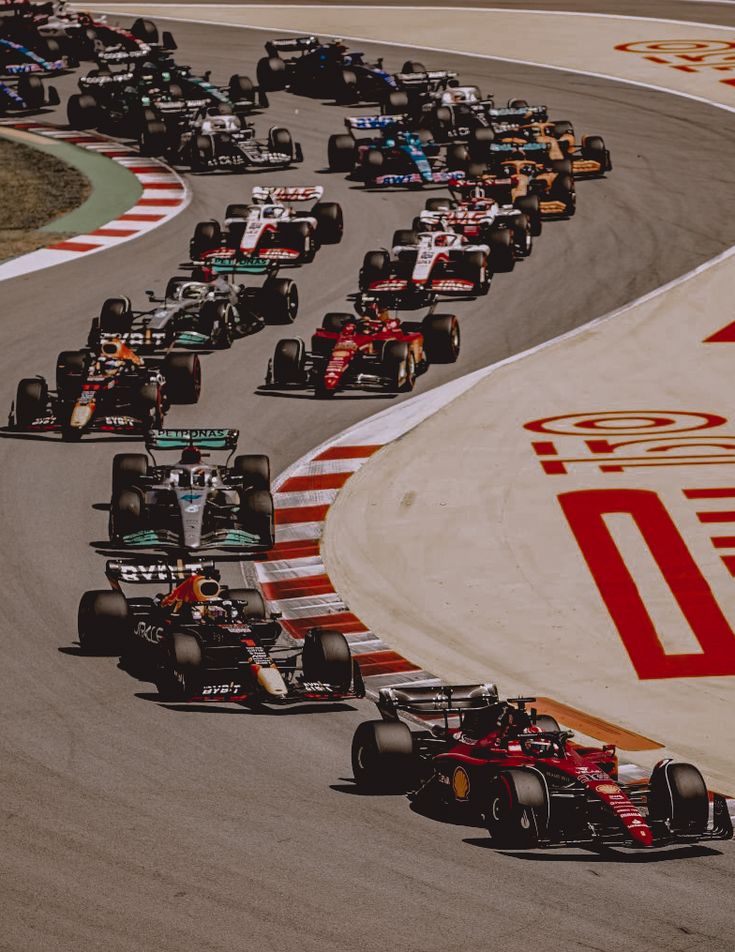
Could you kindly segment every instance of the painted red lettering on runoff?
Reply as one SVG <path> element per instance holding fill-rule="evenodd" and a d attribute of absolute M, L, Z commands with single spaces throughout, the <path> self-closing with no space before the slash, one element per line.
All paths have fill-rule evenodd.
<path fill-rule="evenodd" d="M 657 493 L 648 490 L 626 489 L 592 489 L 559 494 L 559 501 L 607 608 L 616 626 L 639 678 L 704 677 L 735 674 L 735 634 L 723 613 L 707 581 L 694 560 L 679 531 Z M 665 651 L 636 583 L 603 519 L 607 514 L 630 514 L 648 547 L 682 614 L 702 648 L 702 653 L 670 654 Z"/>

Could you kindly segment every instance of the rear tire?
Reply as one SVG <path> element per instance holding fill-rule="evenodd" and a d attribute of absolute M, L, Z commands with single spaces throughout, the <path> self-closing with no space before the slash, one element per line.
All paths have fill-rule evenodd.
<path fill-rule="evenodd" d="M 209 220 L 197 224 L 190 242 L 190 255 L 193 261 L 199 260 L 206 254 L 215 250 L 222 246 L 222 235 L 219 223 L 215 220 Z"/>
<path fill-rule="evenodd" d="M 365 254 L 359 276 L 359 287 L 361 291 L 368 291 L 372 283 L 388 278 L 390 274 L 390 257 L 387 252 L 379 251 L 370 251 Z"/>
<path fill-rule="evenodd" d="M 124 297 L 118 298 L 109 298 L 104 301 L 100 311 L 98 326 L 101 333 L 118 334 L 123 334 L 130 331 L 133 318 L 130 299 Z"/>
<path fill-rule="evenodd" d="M 412 229 L 398 229 L 394 231 L 391 246 L 393 248 L 400 246 L 418 246 L 418 234 Z"/>
<path fill-rule="evenodd" d="M 342 240 L 344 228 L 342 207 L 337 203 L 333 202 L 319 202 L 312 208 L 312 214 L 317 220 L 317 239 L 320 245 L 337 244 Z"/>
<path fill-rule="evenodd" d="M 257 62 L 256 72 L 258 83 L 262 89 L 268 92 L 283 90 L 286 86 L 286 66 L 284 61 L 279 57 L 263 57 Z"/>
<path fill-rule="evenodd" d="M 40 109 L 44 104 L 45 97 L 43 83 L 39 77 L 34 75 L 22 74 L 18 81 L 17 92 L 25 101 L 29 108 L 34 109 Z"/>
<path fill-rule="evenodd" d="M 351 172 L 354 168 L 356 157 L 356 144 L 352 136 L 344 134 L 338 134 L 329 136 L 327 154 L 328 152 L 328 164 L 330 171 L 339 172 Z"/>
<path fill-rule="evenodd" d="M 88 94 L 77 94 L 70 97 L 67 104 L 67 117 L 69 126 L 75 130 L 95 129 L 99 127 L 101 120 L 101 114 L 100 109 L 95 98 Z"/>
<path fill-rule="evenodd" d="M 329 312 L 323 317 L 321 328 L 330 333 L 334 333 L 339 334 L 347 323 L 355 320 L 354 316 L 349 313 L 339 312 Z"/>
<path fill-rule="evenodd" d="M 118 496 L 121 491 L 132 487 L 141 477 L 145 477 L 148 472 L 148 458 L 146 454 L 130 453 L 120 453 L 113 456 L 112 475 L 112 490 L 113 496 Z"/>
<path fill-rule="evenodd" d="M 333 686 L 343 693 L 348 691 L 352 681 L 352 658 L 349 646 L 343 634 L 339 631 L 320 628 L 313 628 L 308 631 L 304 641 L 302 657 L 303 677 L 306 682 L 322 682 Z"/>
<path fill-rule="evenodd" d="M 493 273 L 508 273 L 514 270 L 515 262 L 513 235 L 509 228 L 502 228 L 491 231 L 489 236 L 490 254 L 489 266 Z"/>
<path fill-rule="evenodd" d="M 159 43 L 159 32 L 154 22 L 150 20 L 142 18 L 137 18 L 130 28 L 130 32 L 138 39 L 150 45 L 155 45 Z"/>
<path fill-rule="evenodd" d="M 456 362 L 460 349 L 460 334 L 459 323 L 455 315 L 432 314 L 426 317 L 422 323 L 422 329 L 424 340 L 424 348 L 428 362 L 432 364 L 446 364 Z"/>
<path fill-rule="evenodd" d="M 242 530 L 256 535 L 260 541 L 257 543 L 265 548 L 272 548 L 274 541 L 274 533 L 273 529 L 274 513 L 273 501 L 270 491 L 254 489 L 244 491 L 241 495 L 241 502 L 239 514 L 239 520 Z"/>
<path fill-rule="evenodd" d="M 141 492 L 134 488 L 128 488 L 123 490 L 112 499 L 110 511 L 110 536 L 112 541 L 121 539 L 125 536 L 141 531 L 145 525 L 145 505 Z"/>
<path fill-rule="evenodd" d="M 416 760 L 411 732 L 405 723 L 398 721 L 373 720 L 361 723 L 355 732 L 352 743 L 352 767 L 355 780 L 358 786 L 373 792 L 402 793 L 409 789 L 416 773 Z"/>
<path fill-rule="evenodd" d="M 58 355 L 56 365 L 56 386 L 59 394 L 63 399 L 76 400 L 82 388 L 83 378 L 87 366 L 88 354 L 84 351 L 64 351 Z"/>
<path fill-rule="evenodd" d="M 243 454 L 235 457 L 233 464 L 233 474 L 243 478 L 244 488 L 270 491 L 270 464 L 268 455 L 258 454 Z"/>
<path fill-rule="evenodd" d="M 259 312 L 266 324 L 275 325 L 292 324 L 296 317 L 298 312 L 298 291 L 296 283 L 292 279 L 271 278 L 266 280 L 256 297 L 258 304 Z"/>
<path fill-rule="evenodd" d="M 201 387 L 201 363 L 197 354 L 181 353 L 171 353 L 166 357 L 162 366 L 162 371 L 166 381 L 166 393 L 169 401 L 173 404 L 187 405 L 196 404 L 199 399 Z"/>
<path fill-rule="evenodd" d="M 262 595 L 257 589 L 251 588 L 239 588 L 235 589 L 228 589 L 227 595 L 231 600 L 245 603 L 244 615 L 248 621 L 258 621 L 265 620 L 267 616 L 265 603 Z"/>
<path fill-rule="evenodd" d="M 139 141 L 141 155 L 157 157 L 164 155 L 168 146 L 168 134 L 166 124 L 158 120 L 145 120 Z"/>

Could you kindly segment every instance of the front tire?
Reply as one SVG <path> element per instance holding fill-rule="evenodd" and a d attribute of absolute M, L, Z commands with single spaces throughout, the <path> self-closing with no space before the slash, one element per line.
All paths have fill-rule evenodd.
<path fill-rule="evenodd" d="M 535 772 L 519 768 L 503 770 L 493 782 L 490 789 L 488 811 L 486 815 L 487 827 L 496 848 L 505 849 L 531 849 L 537 847 L 540 839 L 546 831 L 549 804 L 545 784 Z"/>
<path fill-rule="evenodd" d="M 351 754 L 353 774 L 358 786 L 373 792 L 402 793 L 410 788 L 416 766 L 412 734 L 405 723 L 397 721 L 393 722 L 377 720 L 360 723 L 354 735 Z"/>
<path fill-rule="evenodd" d="M 127 601 L 122 593 L 108 590 L 96 590 L 83 593 L 78 610 L 78 633 L 80 646 L 83 651 L 90 654 L 120 655 L 126 638 L 130 635 L 130 615 Z"/>

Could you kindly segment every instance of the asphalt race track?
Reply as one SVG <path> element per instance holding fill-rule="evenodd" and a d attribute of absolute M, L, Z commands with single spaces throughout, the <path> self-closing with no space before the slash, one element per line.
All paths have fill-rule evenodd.
<path fill-rule="evenodd" d="M 349 748 L 354 726 L 372 712 L 366 701 L 338 710 L 296 710 L 256 716 L 232 706 L 160 705 L 152 685 L 134 680 L 110 659 L 82 657 L 76 650 L 76 605 L 83 589 L 102 587 L 104 562 L 89 543 L 105 537 L 112 454 L 122 445 L 101 440 L 66 446 L 52 438 L 0 439 L 0 508 L 4 516 L 0 765 L 2 773 L 2 950 L 274 950 L 318 952 L 437 952 L 441 949 L 606 950 L 731 950 L 734 848 L 677 848 L 655 855 L 568 851 L 511 855 L 494 852 L 482 830 L 443 824 L 415 814 L 403 798 L 357 797 L 350 781 Z M 416 54 L 430 65 L 454 68 L 502 100 L 514 95 L 551 104 L 554 116 L 573 119 L 579 132 L 604 134 L 615 168 L 607 181 L 578 183 L 578 215 L 570 222 L 546 224 L 531 259 L 496 280 L 487 298 L 458 306 L 464 350 L 456 366 L 434 368 L 418 384 L 419 391 L 527 348 L 596 317 L 685 272 L 735 243 L 735 116 L 701 104 L 620 84 L 465 57 Z M 107 295 L 128 294 L 142 307 L 146 288 L 161 289 L 186 256 L 189 236 L 197 220 L 217 216 L 259 181 L 320 184 L 347 209 L 345 239 L 296 272 L 302 307 L 293 331 L 307 338 L 326 310 L 343 310 L 365 250 L 388 243 L 395 227 L 407 227 L 425 196 L 409 192 L 372 194 L 324 171 L 327 134 L 340 131 L 345 109 L 280 93 L 258 125 L 286 124 L 303 144 L 306 165 L 278 176 L 188 176 L 194 199 L 183 215 L 141 239 L 59 268 L 3 283 L 2 399 L 9 406 L 18 377 L 52 372 L 58 351 L 82 344 L 90 321 Z M 281 328 L 268 328 L 205 360 L 201 404 L 172 411 L 166 424 L 239 426 L 242 451 L 269 452 L 275 473 L 332 433 L 388 405 L 384 398 L 354 395 L 326 402 L 256 393 Z M 202 68 L 216 65 L 215 78 L 226 80 L 233 71 L 252 74 L 267 33 L 174 24 L 180 60 Z M 402 51 L 367 46 L 398 68 Z M 59 82 L 63 101 L 74 80 Z"/>

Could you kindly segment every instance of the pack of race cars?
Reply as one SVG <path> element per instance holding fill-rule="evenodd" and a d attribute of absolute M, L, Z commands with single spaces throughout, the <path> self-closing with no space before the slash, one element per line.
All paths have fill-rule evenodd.
<path fill-rule="evenodd" d="M 460 320 L 443 305 L 488 294 L 494 274 L 510 272 L 530 254 L 546 220 L 572 217 L 576 209 L 575 178 L 604 176 L 612 168 L 609 151 L 596 134 L 577 139 L 571 122 L 549 119 L 547 108 L 516 99 L 502 107 L 448 70 L 431 70 L 409 60 L 395 74 L 341 43 L 312 36 L 271 40 L 256 67 L 257 86 L 242 74 L 219 86 L 174 61 L 175 39 L 142 18 L 125 31 L 57 3 L 6 2 L 0 8 L 0 70 L 12 80 L 0 84 L 0 110 L 25 112 L 59 100 L 39 79 L 92 58 L 97 65 L 81 77 L 67 108 L 70 125 L 136 138 L 143 153 L 195 171 L 279 169 L 304 159 L 288 130 L 274 125 L 259 139 L 249 116 L 268 108 L 268 93 L 280 91 L 378 107 L 380 113 L 346 118 L 347 132 L 329 137 L 327 165 L 374 188 L 435 187 L 408 227 L 396 229 L 389 247 L 365 251 L 350 311 L 326 313 L 308 343 L 297 337 L 277 341 L 264 386 L 330 398 L 347 389 L 407 393 L 430 365 L 455 362 L 460 354 Z M 226 207 L 223 218 L 199 222 L 189 242 L 190 261 L 143 310 L 121 295 L 104 300 L 82 348 L 59 353 L 53 386 L 42 376 L 21 379 L 10 411 L 9 430 L 26 433 L 58 432 L 68 442 L 99 432 L 143 439 L 146 452 L 117 452 L 112 463 L 106 572 L 108 587 L 83 593 L 78 608 L 78 642 L 85 653 L 118 655 L 127 670 L 155 683 L 162 701 L 229 701 L 254 709 L 293 703 L 333 703 L 366 696 L 358 659 L 341 631 L 311 627 L 301 643 L 287 638 L 257 589 L 229 587 L 211 555 L 264 558 L 276 543 L 269 457 L 256 453 L 236 454 L 239 432 L 228 428 L 166 429 L 165 417 L 171 406 L 197 403 L 202 381 L 202 355 L 225 348 L 271 324 L 291 325 L 300 309 L 296 282 L 280 269 L 308 264 L 344 236 L 343 210 L 318 185 L 257 184 Z M 409 794 L 416 810 L 486 827 L 496 848 L 521 849 L 562 845 L 651 847 L 733 837 L 733 828 L 723 797 L 714 796 L 712 811 L 702 775 L 693 765 L 661 761 L 645 786 L 620 781 L 615 747 L 579 747 L 552 717 L 534 710 L 531 697 L 501 700 L 494 684 L 384 687 L 376 700 L 381 719 L 360 724 L 352 743 L 353 772 L 359 789 Z M 126 590 L 147 585 L 144 597 Z M 400 314 L 424 311 L 417 321 Z"/>

